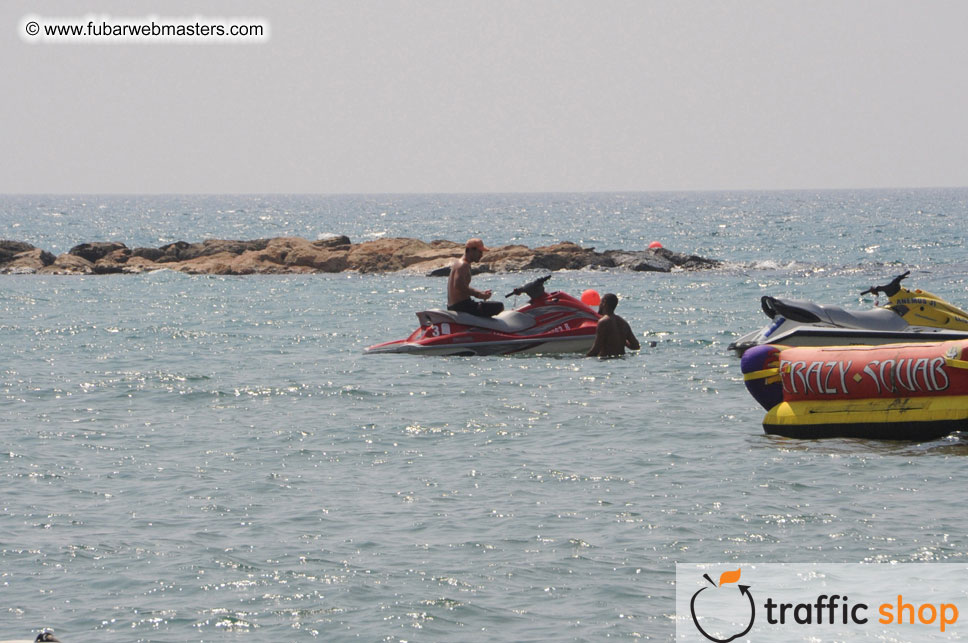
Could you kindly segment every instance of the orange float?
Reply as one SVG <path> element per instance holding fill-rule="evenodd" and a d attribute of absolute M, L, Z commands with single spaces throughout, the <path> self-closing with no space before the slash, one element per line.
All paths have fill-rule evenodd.
<path fill-rule="evenodd" d="M 586 305 L 590 307 L 594 307 L 599 305 L 601 301 L 601 297 L 597 291 L 593 289 L 586 289 L 581 295 L 580 300 Z"/>

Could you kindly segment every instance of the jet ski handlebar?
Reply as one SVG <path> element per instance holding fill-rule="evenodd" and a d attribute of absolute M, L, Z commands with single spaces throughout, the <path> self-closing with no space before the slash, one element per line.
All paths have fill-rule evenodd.
<path fill-rule="evenodd" d="M 897 276 L 888 284 L 884 286 L 873 286 L 867 290 L 863 291 L 861 295 L 882 293 L 889 297 L 894 295 L 901 289 L 900 282 L 911 274 L 909 270 L 904 273 Z"/>
<path fill-rule="evenodd" d="M 545 294 L 544 286 L 545 282 L 551 278 L 550 274 L 534 280 L 520 287 L 516 288 L 505 296 L 505 299 L 514 295 L 526 294 L 533 300 Z"/>

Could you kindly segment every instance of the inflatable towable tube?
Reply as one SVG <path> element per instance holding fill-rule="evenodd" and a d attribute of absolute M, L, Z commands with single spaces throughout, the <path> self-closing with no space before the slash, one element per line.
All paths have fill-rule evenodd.
<path fill-rule="evenodd" d="M 895 440 L 929 441 L 968 427 L 968 339 L 949 342 L 838 347 L 788 347 L 776 345 L 755 346 L 744 354 L 741 365 L 747 390 L 768 411 L 762 424 L 766 433 L 797 438 L 853 437 Z"/>

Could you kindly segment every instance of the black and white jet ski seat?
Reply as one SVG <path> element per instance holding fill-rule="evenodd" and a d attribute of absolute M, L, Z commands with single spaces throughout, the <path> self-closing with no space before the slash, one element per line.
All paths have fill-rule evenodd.
<path fill-rule="evenodd" d="M 840 307 L 819 305 L 813 302 L 788 299 L 782 299 L 764 296 L 761 303 L 765 313 L 772 318 L 779 315 L 796 322 L 805 323 L 826 323 L 845 328 L 861 328 L 882 331 L 897 331 L 905 329 L 910 325 L 896 313 L 886 308 L 876 308 L 871 310 L 849 311 Z"/>
<path fill-rule="evenodd" d="M 435 309 L 415 313 L 421 326 L 443 323 L 453 323 L 484 328 L 504 333 L 516 333 L 535 326 L 535 318 L 515 310 L 506 310 L 493 317 L 484 317 L 468 313 Z"/>

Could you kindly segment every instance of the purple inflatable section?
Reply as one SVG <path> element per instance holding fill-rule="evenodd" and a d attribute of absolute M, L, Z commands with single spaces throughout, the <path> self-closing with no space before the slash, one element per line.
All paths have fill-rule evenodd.
<path fill-rule="evenodd" d="M 741 361 L 741 369 L 744 375 L 777 367 L 779 359 L 779 353 L 782 349 L 772 345 L 760 345 L 748 349 L 743 355 Z M 766 383 L 773 378 L 762 377 L 753 379 L 746 379 L 745 384 L 749 392 L 760 405 L 769 410 L 783 401 L 782 386 L 778 380 L 768 384 Z"/>

